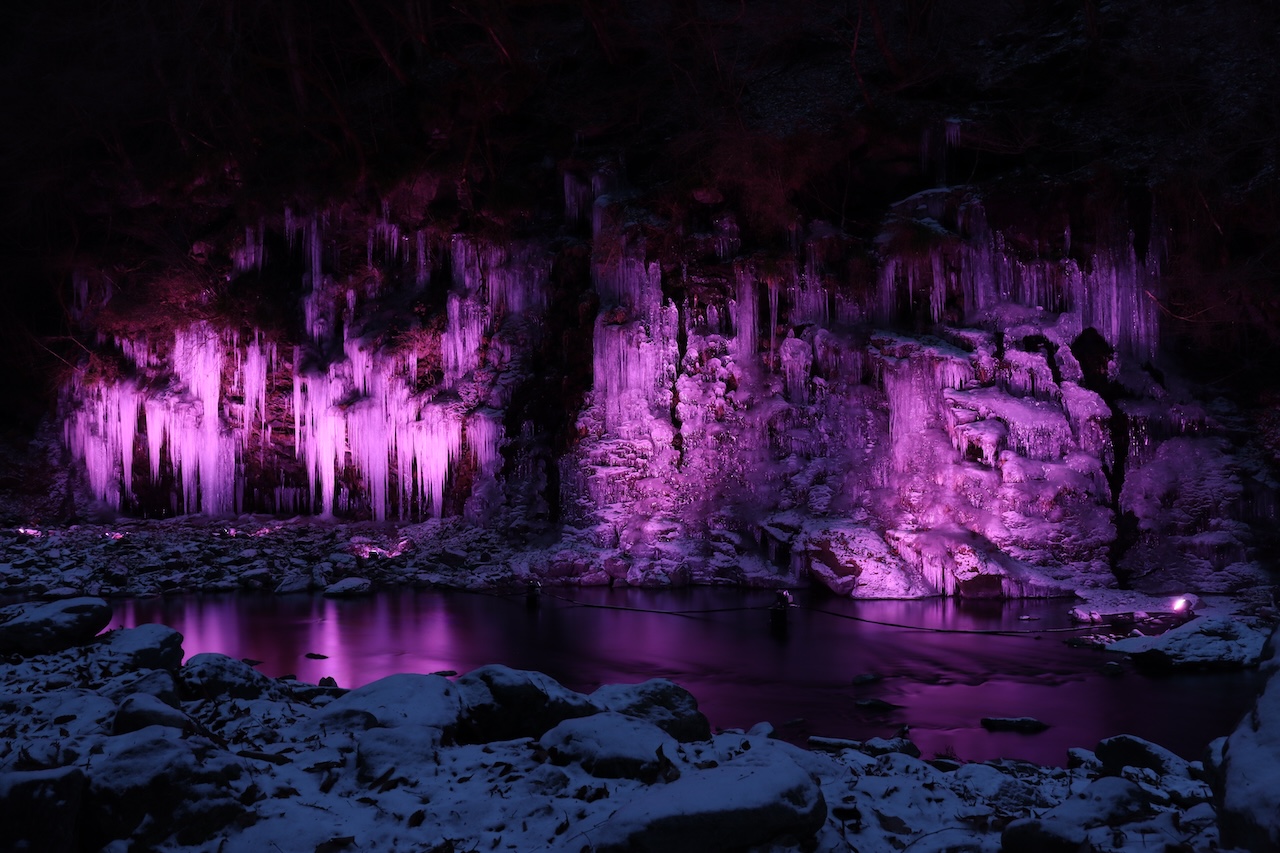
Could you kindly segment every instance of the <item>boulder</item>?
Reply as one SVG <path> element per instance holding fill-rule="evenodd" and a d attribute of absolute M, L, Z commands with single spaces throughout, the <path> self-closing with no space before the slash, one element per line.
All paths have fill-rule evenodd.
<path fill-rule="evenodd" d="M 135 694 L 147 694 L 155 697 L 172 708 L 178 708 L 180 703 L 175 679 L 168 671 L 149 669 L 125 673 L 106 682 L 97 690 L 104 696 L 118 703 Z"/>
<path fill-rule="evenodd" d="M 650 783 L 674 769 L 670 760 L 676 756 L 679 746 L 671 736 L 653 724 L 611 712 L 566 720 L 543 734 L 538 743 L 549 752 L 553 764 L 578 763 L 587 773 L 600 778 L 628 778 Z"/>
<path fill-rule="evenodd" d="M 124 671 L 155 669 L 176 673 L 183 661 L 182 634 L 169 627 L 157 624 L 144 624 L 133 628 L 126 628 L 110 632 L 100 637 L 91 650 L 95 656 L 109 658 L 115 667 Z"/>
<path fill-rule="evenodd" d="M 517 670 L 501 665 L 490 665 L 475 670 L 460 677 L 457 682 L 470 718 L 472 728 L 467 737 L 478 742 L 540 736 L 564 720 L 599 713 L 602 709 L 588 697 L 564 687 L 550 677 L 538 672 Z"/>
<path fill-rule="evenodd" d="M 50 770 L 28 771 L 13 771 L 0 773 L 0 803 L 4 804 L 3 836 L 6 849 L 63 853 L 81 849 L 78 830 L 80 813 L 86 785 L 86 776 L 78 767 L 64 767 Z"/>
<path fill-rule="evenodd" d="M 0 653 L 42 654 L 58 651 L 89 642 L 110 623 L 112 612 L 111 606 L 101 598 L 80 597 L 46 602 L 17 605 L 0 610 Z"/>
<path fill-rule="evenodd" d="M 439 761 L 439 749 L 442 741 L 441 728 L 414 724 L 407 724 L 391 728 L 373 728 L 365 731 L 357 737 L 356 767 L 358 780 L 367 785 L 371 784 L 386 785 L 415 780 L 431 774 Z"/>
<path fill-rule="evenodd" d="M 117 735 L 135 731 L 154 725 L 184 731 L 192 726 L 190 718 L 181 710 L 174 708 L 155 696 L 145 693 L 136 693 L 125 698 L 119 707 L 114 718 L 113 731 Z"/>
<path fill-rule="evenodd" d="M 669 784 L 652 786 L 633 796 L 598 827 L 585 830 L 584 836 L 596 853 L 621 853 L 633 851 L 692 851 L 715 853 L 765 845 L 781 835 L 797 838 L 803 842 L 814 837 L 826 821 L 827 807 L 819 786 L 810 775 L 784 756 L 774 756 L 770 762 L 742 767 L 730 765 L 690 773 Z"/>
<path fill-rule="evenodd" d="M 369 594 L 372 590 L 372 581 L 366 578 L 358 577 L 349 577 L 328 585 L 322 594 L 326 597 L 354 597 Z"/>
<path fill-rule="evenodd" d="M 1162 776 L 1170 774 L 1185 777 L 1190 775 L 1190 763 L 1165 748 L 1135 736 L 1125 734 L 1108 738 L 1099 742 L 1095 751 L 1096 758 L 1102 763 L 1103 772 L 1109 775 L 1119 775 L 1123 767 L 1149 768 Z"/>
<path fill-rule="evenodd" d="M 1135 782 L 1116 777 L 1100 777 L 1085 788 L 1037 817 L 1013 821 L 1004 830 L 1001 841 L 1003 853 L 1073 853 L 1091 849 L 1087 830 L 1102 826 L 1114 827 L 1150 816 L 1152 812 L 1150 796 Z"/>
<path fill-rule="evenodd" d="M 1267 635 L 1232 619 L 1199 617 L 1154 637 L 1139 636 L 1122 639 L 1105 647 L 1108 651 L 1121 652 L 1130 655 L 1136 664 L 1144 668 L 1159 671 L 1181 669 L 1233 670 L 1256 665 L 1260 660 Z"/>
<path fill-rule="evenodd" d="M 1049 728 L 1049 725 L 1034 717 L 984 717 L 979 721 L 983 728 L 989 731 L 1008 731 L 1032 734 L 1041 732 Z"/>
<path fill-rule="evenodd" d="M 688 691 L 667 679 L 655 678 L 635 685 L 604 685 L 589 696 L 590 700 L 606 709 L 652 723 L 680 742 L 707 741 L 712 736 L 709 721 L 698 709 L 697 699 Z"/>
<path fill-rule="evenodd" d="M 213 653 L 204 653 L 193 656 L 180 671 L 179 678 L 184 696 L 192 700 L 259 699 L 265 698 L 278 700 L 284 697 L 274 681 L 242 661 L 225 655 Z"/>
<path fill-rule="evenodd" d="M 107 739 L 100 754 L 86 767 L 89 783 L 84 808 L 85 849 L 99 849 L 116 839 L 128 838 L 137 849 L 157 849 L 165 839 L 173 839 L 179 845 L 201 844 L 243 815 L 244 807 L 238 800 L 244 786 L 240 760 L 201 738 L 176 738 L 170 728 L 150 727 Z"/>
<path fill-rule="evenodd" d="M 1224 846 L 1240 846 L 1252 851 L 1280 851 L 1280 664 L 1280 631 L 1272 635 L 1268 648 L 1271 658 L 1267 665 L 1269 677 L 1251 713 L 1247 714 L 1221 747 L 1221 754 L 1213 756 L 1211 764 L 1215 772 L 1219 802 L 1219 820 Z"/>
<path fill-rule="evenodd" d="M 322 724 L 329 724 L 341 718 L 367 714 L 383 727 L 417 726 L 433 728 L 451 737 L 466 715 L 460 689 L 443 676 L 402 673 L 383 678 L 348 692 L 325 705 L 316 720 Z"/>
<path fill-rule="evenodd" d="M 864 753 L 873 756 L 877 756 L 894 753 L 900 753 L 915 758 L 919 758 L 921 753 L 917 745 L 905 737 L 898 737 L 887 739 L 878 737 L 863 741 L 861 748 Z"/>

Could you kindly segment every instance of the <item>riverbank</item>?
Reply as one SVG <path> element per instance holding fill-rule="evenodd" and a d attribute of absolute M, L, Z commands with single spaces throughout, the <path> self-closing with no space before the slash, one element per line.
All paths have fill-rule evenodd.
<path fill-rule="evenodd" d="M 340 522 L 253 516 L 225 519 L 189 516 L 166 520 L 118 519 L 110 523 L 0 529 L 0 595 L 14 598 L 62 598 L 78 595 L 139 598 L 193 592 L 327 592 L 335 596 L 358 595 L 382 589 L 523 589 L 532 581 L 547 586 L 631 586 L 659 589 L 701 585 L 772 589 L 827 585 L 792 566 L 781 566 L 756 554 L 744 556 L 732 571 L 705 576 L 691 571 L 633 572 L 608 549 L 596 548 L 566 532 L 557 539 L 515 541 L 491 529 L 475 527 L 456 517 L 409 525 Z M 1103 622 L 1118 614 L 1169 613 L 1187 593 L 1197 596 L 1196 613 L 1270 623 L 1278 617 L 1272 584 L 1253 584 L 1223 595 L 1205 591 L 1220 588 L 1220 579 L 1159 594 L 1117 589 L 1094 578 L 1062 584 L 1053 597 L 1061 597 L 1082 622 Z M 839 597 L 894 598 L 902 596 L 846 591 Z"/>
<path fill-rule="evenodd" d="M 713 734 L 690 693 L 662 679 L 579 694 L 540 674 L 490 665 L 458 677 L 400 674 L 351 691 L 265 677 L 241 661 L 209 653 L 183 660 L 182 636 L 157 624 L 113 631 L 78 646 L 111 616 L 105 601 L 68 602 L 22 633 L 40 642 L 0 664 L 0 724 L 10 736 L 0 759 L 0 788 L 16 838 L 45 851 L 137 845 L 178 850 L 348 849 L 701 850 L 875 849 L 1027 851 L 1090 843 L 1098 850 L 1207 849 L 1272 836 L 1256 790 L 1242 801 L 1243 777 L 1266 767 L 1278 720 L 1265 707 L 1232 738 L 1252 738 L 1249 759 L 1219 740 L 1206 763 L 1186 760 L 1131 736 L 1105 739 L 1093 749 L 1073 749 L 1068 769 L 1009 761 L 963 763 L 946 756 L 922 756 L 908 738 L 818 742 L 808 751 L 771 737 L 771 725 Z"/>

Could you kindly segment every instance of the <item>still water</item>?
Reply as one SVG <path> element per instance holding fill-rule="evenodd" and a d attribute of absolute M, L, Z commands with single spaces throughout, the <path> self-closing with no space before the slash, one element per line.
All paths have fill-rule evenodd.
<path fill-rule="evenodd" d="M 545 672 L 573 689 L 589 692 L 602 684 L 668 677 L 693 692 L 714 727 L 731 728 L 771 721 L 780 736 L 800 744 L 811 734 L 860 739 L 892 736 L 904 725 L 926 757 L 949 753 L 970 761 L 1009 757 L 1062 766 L 1070 746 L 1092 747 L 1103 737 L 1127 732 L 1155 741 L 1188 758 L 1200 758 L 1208 741 L 1231 730 L 1251 704 L 1260 682 L 1255 673 L 1146 676 L 1126 665 L 1123 676 L 1101 675 L 1102 664 L 1117 657 L 1066 645 L 1071 626 L 1065 601 L 967 603 L 945 600 L 857 602 L 799 593 L 784 635 L 770 629 L 767 613 L 773 593 L 705 588 L 668 591 L 590 589 L 548 590 L 532 611 L 522 595 L 401 591 L 345 601 L 309 596 L 207 595 L 119 602 L 112 628 L 159 621 L 183 632 L 185 653 L 215 652 L 262 661 L 258 669 L 271 677 L 292 674 L 309 683 L 331 675 L 343 687 L 355 687 L 396 672 L 466 671 L 491 662 Z M 1038 735 L 986 732 L 979 723 L 983 716 L 1034 716 L 1051 727 Z M 1012 635 L 967 632 L 995 630 L 1026 632 Z"/>

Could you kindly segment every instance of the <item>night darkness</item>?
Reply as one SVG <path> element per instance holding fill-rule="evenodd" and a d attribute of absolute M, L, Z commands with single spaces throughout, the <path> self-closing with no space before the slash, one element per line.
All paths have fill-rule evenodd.
<path fill-rule="evenodd" d="M 1280 844 L 1273 804 L 1230 801 L 1253 782 L 1275 793 L 1277 684 L 1226 746 L 1276 616 L 1273 573 L 1280 552 L 1280 6 L 1268 0 L 77 0 L 19 4 L 0 12 L 0 799 L 27 849 L 1137 849 L 1157 832 L 1173 850 Z M 982 760 L 995 756 L 1062 762 L 1066 746 L 1089 745 L 1122 724 L 1137 737 L 1073 751 L 1063 771 Z M 603 682 L 670 675 L 706 700 L 664 680 L 620 688 Z M 1168 737 L 1178 755 L 1136 738 Z"/>

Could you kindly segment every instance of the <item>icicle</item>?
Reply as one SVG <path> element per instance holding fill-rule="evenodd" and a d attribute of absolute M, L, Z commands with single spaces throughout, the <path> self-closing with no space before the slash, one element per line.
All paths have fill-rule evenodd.
<path fill-rule="evenodd" d="M 474 414 L 468 419 L 466 432 L 468 445 L 475 455 L 477 464 L 482 472 L 492 474 L 501 461 L 500 450 L 504 435 L 499 412 L 483 411 Z"/>
<path fill-rule="evenodd" d="M 738 266 L 736 270 L 736 299 L 730 304 L 730 308 L 734 337 L 734 353 L 740 361 L 753 361 L 756 357 L 758 346 L 758 326 L 756 283 L 753 275 L 744 267 Z"/>
<path fill-rule="evenodd" d="M 417 230 L 415 234 L 415 264 L 414 283 L 419 288 L 423 288 L 429 283 L 431 274 L 426 236 L 424 230 Z"/>
<path fill-rule="evenodd" d="M 776 336 L 779 308 L 779 293 L 778 283 L 771 279 L 767 283 L 770 316 L 769 329 L 770 337 L 769 360 L 769 369 L 773 370 L 776 348 Z"/>
<path fill-rule="evenodd" d="M 233 271 L 237 275 L 252 271 L 260 271 L 265 261 L 265 251 L 264 242 L 265 228 L 261 221 L 257 227 L 246 226 L 244 242 L 232 250 Z"/>
<path fill-rule="evenodd" d="M 479 365 L 481 360 L 480 352 L 488 319 L 485 309 L 457 293 L 449 293 L 446 306 L 446 329 L 441 340 L 444 371 L 444 384 L 449 387 L 455 384 Z"/>
<path fill-rule="evenodd" d="M 811 346 L 805 341 L 790 334 L 782 343 L 780 357 L 784 376 L 787 399 L 797 405 L 807 405 L 809 401 L 809 380 L 812 366 L 813 354 Z"/>

